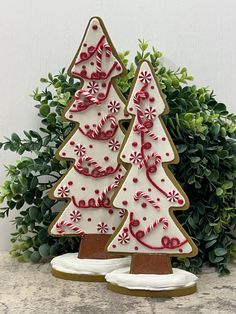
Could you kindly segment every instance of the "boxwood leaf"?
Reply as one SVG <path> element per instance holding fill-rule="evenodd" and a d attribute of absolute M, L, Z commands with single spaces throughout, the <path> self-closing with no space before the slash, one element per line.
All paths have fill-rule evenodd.
<path fill-rule="evenodd" d="M 39 110 L 40 114 L 41 114 L 45 117 L 50 113 L 50 109 L 49 105 L 45 104 L 41 105 Z"/>
<path fill-rule="evenodd" d="M 217 196 L 221 196 L 224 192 L 225 191 L 221 188 L 217 188 L 216 190 L 216 194 Z"/>
<path fill-rule="evenodd" d="M 201 159 L 201 158 L 197 156 L 194 156 L 190 158 L 190 159 L 192 163 L 196 163 L 200 161 Z"/>
<path fill-rule="evenodd" d="M 231 189 L 233 186 L 233 181 L 228 181 L 226 182 L 222 185 L 223 190 L 224 189 Z"/>
<path fill-rule="evenodd" d="M 29 215 L 31 219 L 36 220 L 39 213 L 39 208 L 35 206 L 31 206 L 29 209 Z"/>
<path fill-rule="evenodd" d="M 43 257 L 48 257 L 50 254 L 50 246 L 47 244 L 42 244 L 41 246 L 40 244 L 39 251 L 40 255 Z"/>
<path fill-rule="evenodd" d="M 214 251 L 215 255 L 218 256 L 223 256 L 227 254 L 227 250 L 224 248 L 215 248 Z"/>
<path fill-rule="evenodd" d="M 38 263 L 40 261 L 41 257 L 41 254 L 40 256 L 39 252 L 36 251 L 32 253 L 30 257 L 30 260 L 34 263 Z"/>

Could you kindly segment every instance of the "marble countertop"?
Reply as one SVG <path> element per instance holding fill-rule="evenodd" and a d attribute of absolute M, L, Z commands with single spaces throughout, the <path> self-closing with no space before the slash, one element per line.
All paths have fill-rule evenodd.
<path fill-rule="evenodd" d="M 41 264 L 19 263 L 6 252 L 0 252 L 0 314 L 29 314 L 33 313 L 42 314 L 70 314 L 74 313 L 91 314 L 98 314 L 109 313 L 116 314 L 120 313 L 131 314 L 154 314 L 158 313 L 171 314 L 196 314 L 200 313 L 223 314 L 235 313 L 236 305 L 236 266 L 232 267 L 230 276 L 220 276 L 211 268 L 205 268 L 203 272 L 199 277 L 198 288 L 198 292 L 192 295 L 177 298 L 165 299 L 158 299 L 133 297 L 117 294 L 106 289 L 106 283 L 94 283 L 66 281 L 52 277 L 49 264 Z"/>

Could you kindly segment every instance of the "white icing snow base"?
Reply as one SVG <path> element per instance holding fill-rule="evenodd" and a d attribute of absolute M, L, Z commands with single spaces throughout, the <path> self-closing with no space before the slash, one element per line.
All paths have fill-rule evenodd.
<path fill-rule="evenodd" d="M 104 259 L 78 259 L 78 253 L 68 253 L 60 256 L 58 256 L 52 259 L 51 264 L 52 268 L 57 271 L 70 274 L 87 275 L 105 275 L 110 272 L 114 271 L 116 269 L 124 267 L 128 267 L 129 268 L 131 260 L 130 256 L 122 258 Z"/>
<path fill-rule="evenodd" d="M 182 288 L 190 287 L 195 285 L 198 277 L 191 273 L 181 269 L 173 268 L 173 273 L 165 275 L 143 274 L 129 274 L 130 267 L 122 267 L 124 268 L 117 269 L 107 274 L 105 278 L 107 282 L 132 290 L 146 290 L 155 291 L 172 290 Z"/>

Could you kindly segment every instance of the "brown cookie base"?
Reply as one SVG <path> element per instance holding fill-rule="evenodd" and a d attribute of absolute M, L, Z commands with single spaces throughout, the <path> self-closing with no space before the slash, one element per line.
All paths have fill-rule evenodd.
<path fill-rule="evenodd" d="M 78 258 L 83 259 L 106 259 L 119 258 L 124 256 L 122 255 L 118 255 L 113 253 L 109 253 L 105 251 L 105 247 L 108 241 L 111 236 L 110 234 L 85 234 L 81 239 L 79 252 L 78 257 Z"/>
<path fill-rule="evenodd" d="M 144 297 L 162 298 L 166 298 L 183 296 L 192 294 L 196 292 L 197 288 L 196 284 L 190 287 L 185 288 L 181 288 L 170 290 L 161 291 L 141 290 L 133 290 L 123 287 L 119 286 L 115 284 L 108 283 L 107 288 L 112 291 L 121 294 L 133 296 Z"/>
<path fill-rule="evenodd" d="M 173 273 L 171 264 L 171 260 L 168 254 L 152 254 L 134 253 L 136 254 L 132 254 L 132 259 L 131 263 L 130 272 L 132 274 L 169 274 Z"/>
<path fill-rule="evenodd" d="M 66 280 L 76 281 L 91 282 L 105 282 L 105 276 L 103 275 L 92 275 L 78 274 L 66 273 L 52 269 L 51 272 L 54 277 Z"/>

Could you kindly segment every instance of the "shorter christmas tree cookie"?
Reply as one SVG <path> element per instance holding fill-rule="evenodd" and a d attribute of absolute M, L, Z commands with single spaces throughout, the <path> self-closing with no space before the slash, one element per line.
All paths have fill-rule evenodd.
<path fill-rule="evenodd" d="M 111 252 L 127 253 L 132 254 L 131 268 L 117 270 L 105 277 L 110 283 L 110 287 L 129 294 L 138 294 L 143 290 L 152 291 L 151 295 L 162 296 L 169 290 L 167 295 L 182 295 L 194 292 L 196 288 L 196 275 L 180 270 L 172 270 L 170 256 L 192 257 L 197 254 L 196 246 L 174 216 L 174 210 L 186 210 L 189 206 L 188 198 L 168 168 L 168 164 L 178 163 L 179 159 L 178 154 L 171 138 L 162 120 L 161 116 L 168 113 L 168 107 L 162 94 L 151 65 L 144 60 L 137 69 L 136 76 L 130 95 L 127 110 L 133 117 L 130 127 L 127 133 L 119 156 L 121 163 L 129 164 L 127 174 L 113 196 L 113 205 L 126 213 L 122 223 L 109 242 L 107 250 Z"/>

